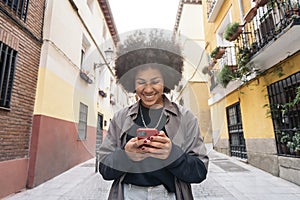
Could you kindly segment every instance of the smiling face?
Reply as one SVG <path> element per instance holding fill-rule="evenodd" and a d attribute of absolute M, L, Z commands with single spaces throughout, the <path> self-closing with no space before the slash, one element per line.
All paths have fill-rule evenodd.
<path fill-rule="evenodd" d="M 162 98 L 164 87 L 164 82 L 163 77 L 161 73 L 158 69 L 154 69 L 150 67 L 144 69 L 142 69 L 137 72 L 135 79 L 135 84 L 136 94 L 138 95 L 142 102 L 143 106 L 150 108 L 158 108 L 162 106 L 163 106 L 163 96 Z"/>

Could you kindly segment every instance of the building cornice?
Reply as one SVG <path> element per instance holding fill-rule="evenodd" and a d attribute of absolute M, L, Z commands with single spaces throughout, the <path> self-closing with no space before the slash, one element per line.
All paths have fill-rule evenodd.
<path fill-rule="evenodd" d="M 185 4 L 189 4 L 202 5 L 202 0 L 180 0 L 179 3 L 178 9 L 177 12 L 175 24 L 174 29 L 174 33 L 176 33 L 178 29 L 179 24 L 182 12 L 183 6 Z"/>
<path fill-rule="evenodd" d="M 107 25 L 110 33 L 112 37 L 115 44 L 116 44 L 120 41 L 116 26 L 114 20 L 111 10 L 108 0 L 98 0 L 99 5 L 102 11 Z"/>

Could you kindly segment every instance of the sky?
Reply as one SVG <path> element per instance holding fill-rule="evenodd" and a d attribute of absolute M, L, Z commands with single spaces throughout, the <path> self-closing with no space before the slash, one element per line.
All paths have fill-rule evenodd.
<path fill-rule="evenodd" d="M 138 29 L 149 28 L 160 28 L 169 30 L 173 31 L 175 25 L 177 10 L 178 10 L 179 0 L 109 0 L 109 2 L 114 19 L 117 29 L 119 34 Z"/>

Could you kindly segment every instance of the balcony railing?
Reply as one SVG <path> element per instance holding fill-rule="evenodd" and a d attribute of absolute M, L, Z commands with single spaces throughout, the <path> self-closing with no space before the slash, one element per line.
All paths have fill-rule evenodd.
<path fill-rule="evenodd" d="M 232 59 L 236 59 L 237 68 L 236 72 L 240 73 L 238 78 L 242 81 L 248 81 L 255 77 L 256 73 L 250 74 L 258 70 L 266 70 L 287 57 L 300 50 L 300 42 L 299 38 L 300 32 L 300 0 L 270 0 L 266 5 L 258 8 L 251 20 L 247 19 L 245 24 L 243 26 L 243 32 L 234 42 L 234 47 L 226 48 L 226 52 L 223 57 L 219 61 L 219 69 L 231 62 Z M 215 71 L 211 76 L 212 81 L 211 90 L 217 86 L 216 79 L 217 72 Z M 228 56 L 230 50 L 235 55 Z"/>
<path fill-rule="evenodd" d="M 238 40 L 239 46 L 244 48 L 246 47 L 250 48 L 253 42 L 254 43 L 257 51 L 267 45 L 271 40 L 276 39 L 285 31 L 287 27 L 292 25 L 299 24 L 299 1 L 293 1 L 297 3 L 292 4 L 292 0 L 282 1 L 284 0 L 272 0 L 267 4 L 263 7 L 262 7 L 257 10 L 257 14 L 250 23 L 246 23 L 244 28 L 244 32 Z"/>

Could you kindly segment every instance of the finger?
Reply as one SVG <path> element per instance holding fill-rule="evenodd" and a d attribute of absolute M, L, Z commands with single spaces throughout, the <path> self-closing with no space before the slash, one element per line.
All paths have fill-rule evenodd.
<path fill-rule="evenodd" d="M 151 143 L 150 142 L 150 140 L 148 139 L 141 139 L 136 142 L 139 147 L 143 146 L 143 145 Z"/>
<path fill-rule="evenodd" d="M 169 138 L 168 137 L 160 136 L 152 136 L 154 137 L 150 137 L 150 141 L 152 142 L 152 141 L 156 142 L 167 143 L 171 142 Z"/>
<path fill-rule="evenodd" d="M 168 148 L 168 143 L 159 142 L 153 141 L 152 141 L 148 143 L 148 145 L 154 148 L 161 149 Z"/>
<path fill-rule="evenodd" d="M 159 131 L 159 134 L 158 135 L 163 137 L 167 137 L 164 131 Z"/>
<path fill-rule="evenodd" d="M 162 154 L 170 154 L 168 153 L 169 151 L 169 150 L 165 148 L 163 148 L 161 149 L 150 146 L 146 146 L 142 148 L 142 151 L 146 153 L 155 154 L 157 155 Z"/>
<path fill-rule="evenodd" d="M 148 153 L 148 155 L 154 158 L 161 159 L 167 159 L 169 157 L 169 153 L 167 152 L 161 151 L 163 150 L 157 150 L 159 151 L 155 151 L 152 153 Z"/>

